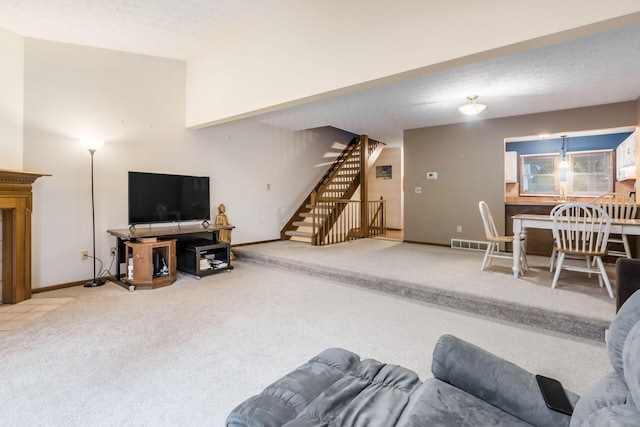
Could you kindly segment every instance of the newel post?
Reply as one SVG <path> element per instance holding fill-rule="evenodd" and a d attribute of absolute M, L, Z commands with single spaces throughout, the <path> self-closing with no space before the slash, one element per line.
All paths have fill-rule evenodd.
<path fill-rule="evenodd" d="M 368 237 L 369 233 L 369 224 L 368 217 L 369 219 L 368 204 L 368 169 L 369 139 L 367 135 L 361 135 L 360 140 L 360 185 L 361 213 L 360 218 L 361 238 Z"/>

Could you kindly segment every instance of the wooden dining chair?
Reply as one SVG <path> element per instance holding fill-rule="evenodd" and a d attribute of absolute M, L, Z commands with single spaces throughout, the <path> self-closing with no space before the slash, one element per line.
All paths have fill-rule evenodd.
<path fill-rule="evenodd" d="M 557 259 L 557 253 L 554 245 L 550 259 L 549 264 L 549 271 L 552 272 L 554 271 L 555 263 Z M 567 203 L 561 203 L 554 206 L 550 213 L 551 218 L 553 218 L 557 209 Z M 587 265 L 592 265 L 590 264 L 591 260 L 590 257 L 581 257 L 573 255 L 570 255 L 570 258 L 575 259 L 586 258 Z M 591 274 L 588 275 L 591 277 Z"/>
<path fill-rule="evenodd" d="M 607 193 L 599 196 L 594 199 L 593 204 L 597 205 L 603 208 L 612 219 L 630 219 L 636 217 L 637 207 L 636 202 L 630 197 L 626 195 L 617 193 Z M 628 236 L 624 234 L 622 235 L 609 238 L 609 243 L 623 244 L 624 251 L 614 250 L 609 249 L 608 255 L 621 257 L 632 258 Z"/>
<path fill-rule="evenodd" d="M 549 266 L 550 273 L 551 272 L 553 272 L 557 255 L 556 250 L 554 245 L 550 259 Z M 557 209 L 564 205 L 562 203 L 553 207 L 550 213 L 551 218 L 553 218 Z"/>
<path fill-rule="evenodd" d="M 608 276 L 602 260 L 603 256 L 607 255 L 607 246 L 611 223 L 611 218 L 604 209 L 594 204 L 582 203 L 567 203 L 557 208 L 553 217 L 554 250 L 558 254 L 556 269 L 551 287 L 556 288 L 561 270 L 598 274 L 600 287 L 605 285 L 610 297 L 614 299 L 614 296 Z M 564 261 L 567 255 L 575 255 L 587 257 L 587 266 L 565 265 Z M 593 258 L 595 267 L 590 262 Z"/>
<path fill-rule="evenodd" d="M 485 231 L 485 239 L 488 244 L 480 271 L 484 271 L 487 266 L 490 265 L 492 258 L 500 258 L 513 260 L 513 254 L 501 251 L 501 245 L 508 243 L 521 244 L 520 259 L 520 271 L 527 271 L 528 267 L 524 245 L 523 244 L 524 238 L 519 235 L 517 240 L 514 235 L 508 236 L 499 234 L 492 217 L 491 212 L 486 202 L 480 200 L 479 207 Z"/>

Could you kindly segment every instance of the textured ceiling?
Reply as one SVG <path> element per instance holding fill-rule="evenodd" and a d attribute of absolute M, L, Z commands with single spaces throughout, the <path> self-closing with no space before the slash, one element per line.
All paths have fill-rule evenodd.
<path fill-rule="evenodd" d="M 327 126 L 332 126 L 393 144 L 402 142 L 402 130 L 473 120 L 477 120 L 634 100 L 640 98 L 640 24 L 606 33 L 497 58 L 376 87 L 254 117 L 264 123 L 296 130 Z M 130 52 L 161 57 L 188 60 L 272 14 L 300 0 L 0 0 L 0 26 L 23 36 Z M 463 116 L 456 109 L 471 94 L 479 95 L 479 102 L 487 104 L 487 110 L 476 116 Z"/>
<path fill-rule="evenodd" d="M 0 0 L 0 27 L 27 37 L 91 46 L 161 57 L 186 60 L 198 55 L 225 38 L 299 0 Z"/>
<path fill-rule="evenodd" d="M 402 141 L 402 130 L 475 120 L 527 114 L 634 100 L 640 98 L 640 24 L 597 35 L 480 62 L 320 101 L 311 104 L 257 116 L 260 121 L 282 127 L 294 129 L 304 129 L 330 125 L 359 134 L 366 134 L 375 139 L 393 143 Z M 465 103 L 467 95 L 479 95 L 478 101 L 489 106 L 485 111 L 475 116 L 464 116 L 457 111 L 457 107 Z"/>

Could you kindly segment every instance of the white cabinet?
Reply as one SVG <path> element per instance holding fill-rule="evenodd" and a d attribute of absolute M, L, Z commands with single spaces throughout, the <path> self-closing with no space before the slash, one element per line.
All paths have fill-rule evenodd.
<path fill-rule="evenodd" d="M 636 178 L 636 133 L 634 132 L 625 139 L 616 149 L 616 169 L 617 173 L 616 177 L 617 181 L 622 181 Z"/>
<path fill-rule="evenodd" d="M 518 182 L 517 167 L 518 159 L 518 155 L 516 151 L 509 151 L 505 152 L 504 161 L 504 165 L 505 183 L 513 183 Z"/>

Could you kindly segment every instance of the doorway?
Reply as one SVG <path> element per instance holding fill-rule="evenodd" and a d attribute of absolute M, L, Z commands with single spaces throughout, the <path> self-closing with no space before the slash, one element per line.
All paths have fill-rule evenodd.
<path fill-rule="evenodd" d="M 404 190 L 403 192 L 404 171 L 403 146 L 400 144 L 391 146 L 387 145 L 381 152 L 369 174 L 368 187 L 368 200 L 376 200 L 381 198 L 386 201 L 386 221 L 387 233 L 376 238 L 399 241 L 404 241 Z"/>

